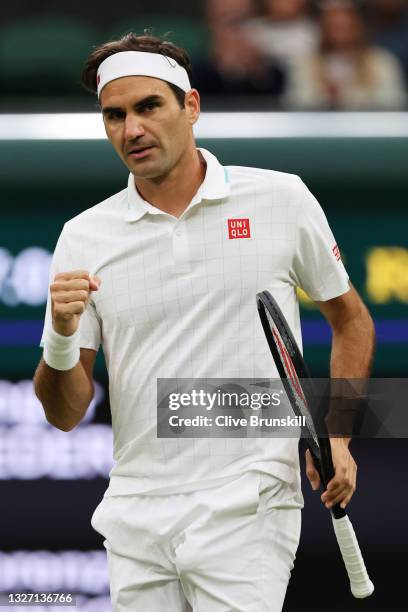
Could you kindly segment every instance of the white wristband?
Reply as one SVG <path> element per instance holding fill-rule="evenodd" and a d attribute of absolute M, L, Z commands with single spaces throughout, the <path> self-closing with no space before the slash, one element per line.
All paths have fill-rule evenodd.
<path fill-rule="evenodd" d="M 79 361 L 80 356 L 79 339 L 79 328 L 72 336 L 64 336 L 58 333 L 51 326 L 47 328 L 44 343 L 43 357 L 48 366 L 56 370 L 64 371 L 72 369 Z"/>

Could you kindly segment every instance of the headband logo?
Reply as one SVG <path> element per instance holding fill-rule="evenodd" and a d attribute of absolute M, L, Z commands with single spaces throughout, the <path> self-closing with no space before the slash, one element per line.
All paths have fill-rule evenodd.
<path fill-rule="evenodd" d="M 176 68 L 178 64 L 174 59 L 167 56 L 163 56 L 167 61 L 172 68 Z"/>

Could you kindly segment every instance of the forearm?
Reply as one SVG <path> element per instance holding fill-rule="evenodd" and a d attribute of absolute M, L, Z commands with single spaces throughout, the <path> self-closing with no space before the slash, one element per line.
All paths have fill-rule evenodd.
<path fill-rule="evenodd" d="M 333 337 L 331 359 L 331 399 L 328 414 L 326 418 L 326 424 L 330 434 L 340 434 L 340 438 L 332 438 L 332 442 L 349 445 L 351 438 L 355 419 L 359 406 L 360 398 L 365 394 L 365 380 L 370 376 L 375 345 L 375 334 L 374 325 L 368 312 L 364 309 L 359 316 L 344 322 L 341 327 L 333 330 Z M 346 380 L 353 378 L 353 382 Z"/>
<path fill-rule="evenodd" d="M 84 416 L 93 396 L 93 386 L 80 361 L 72 370 L 62 371 L 56 370 L 48 366 L 45 362 L 41 360 L 34 377 L 35 392 L 43 406 L 46 417 L 49 423 L 64 431 L 68 431 L 74 428 Z"/>
<path fill-rule="evenodd" d="M 368 312 L 364 309 L 359 316 L 346 321 L 333 330 L 333 336 L 330 369 L 331 378 L 342 379 L 363 379 L 369 377 L 371 370 L 375 346 L 375 332 L 373 322 Z"/>

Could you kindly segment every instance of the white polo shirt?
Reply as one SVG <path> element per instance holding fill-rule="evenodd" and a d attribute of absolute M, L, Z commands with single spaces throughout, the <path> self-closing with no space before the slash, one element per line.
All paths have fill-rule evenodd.
<path fill-rule="evenodd" d="M 273 438 L 219 439 L 157 439 L 156 392 L 157 378 L 278 378 L 258 316 L 255 297 L 257 292 L 268 289 L 281 306 L 300 346 L 301 335 L 296 286 L 302 287 L 314 300 L 324 301 L 348 292 L 348 276 L 339 257 L 334 238 L 319 204 L 297 176 L 268 170 L 233 166 L 223 167 L 210 152 L 200 149 L 207 163 L 205 179 L 190 204 L 179 219 L 157 209 L 141 198 L 130 175 L 127 188 L 82 213 L 65 224 L 55 250 L 50 277 L 61 271 L 85 269 L 101 278 L 101 288 L 95 292 L 80 322 L 81 347 L 97 350 L 102 343 L 108 371 L 113 428 L 115 465 L 112 469 L 108 495 L 119 495 L 171 488 L 176 491 L 197 488 L 214 478 L 226 478 L 250 470 L 259 470 L 293 483 L 299 483 L 298 440 Z M 50 324 L 50 304 L 48 300 L 45 326 Z"/>

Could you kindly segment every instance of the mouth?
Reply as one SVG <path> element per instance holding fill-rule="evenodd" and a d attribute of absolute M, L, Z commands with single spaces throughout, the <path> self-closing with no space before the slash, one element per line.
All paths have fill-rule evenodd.
<path fill-rule="evenodd" d="M 150 152 L 153 148 L 153 146 L 148 146 L 146 147 L 136 147 L 130 150 L 127 154 L 127 156 L 136 159 L 140 159 L 146 157 Z"/>

